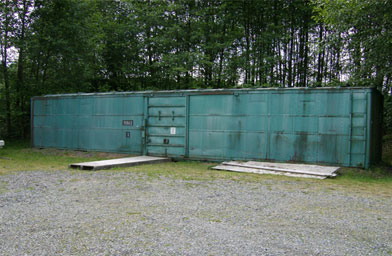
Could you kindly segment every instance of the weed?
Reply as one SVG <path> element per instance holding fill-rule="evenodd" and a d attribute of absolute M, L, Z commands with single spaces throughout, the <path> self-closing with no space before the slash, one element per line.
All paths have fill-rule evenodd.
<path fill-rule="evenodd" d="M 0 184 L 0 195 L 5 193 L 8 192 L 8 182 L 6 181 L 1 181 Z"/>
<path fill-rule="evenodd" d="M 127 215 L 141 215 L 141 212 L 127 212 Z"/>

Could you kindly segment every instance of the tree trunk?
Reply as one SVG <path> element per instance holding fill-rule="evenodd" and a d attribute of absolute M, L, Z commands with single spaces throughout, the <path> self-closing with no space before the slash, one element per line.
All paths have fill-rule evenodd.
<path fill-rule="evenodd" d="M 19 126 L 21 134 L 20 134 L 23 139 L 26 135 L 25 130 L 24 110 L 25 110 L 24 101 L 24 94 L 23 96 L 24 88 L 24 79 L 23 75 L 24 63 L 24 52 L 26 21 L 26 17 L 28 9 L 27 1 L 23 0 L 23 5 L 22 14 L 20 18 L 22 23 L 21 26 L 21 32 L 19 38 L 19 48 L 18 65 L 17 70 L 16 93 L 16 108 L 19 109 L 20 113 L 18 117 L 19 121 Z"/>
<path fill-rule="evenodd" d="M 4 35 L 2 39 L 3 42 L 1 46 L 2 65 L 2 69 L 5 89 L 6 112 L 7 137 L 11 137 L 12 130 L 11 115 L 11 105 L 10 90 L 10 86 L 8 72 L 8 55 L 7 51 L 9 47 L 8 36 L 10 27 L 9 21 L 10 23 L 9 16 L 6 12 L 5 16 L 5 20 L 4 23 L 5 31 L 3 31 Z M 9 5 L 9 0 L 4 3 L 6 7 L 7 6 Z"/>
<path fill-rule="evenodd" d="M 3 58 L 2 63 L 3 75 L 5 88 L 5 92 L 6 110 L 6 115 L 7 133 L 7 137 L 11 137 L 12 126 L 11 123 L 11 107 L 10 90 L 8 73 L 7 60 L 7 52 L 6 54 L 7 48 L 5 48 L 1 58 Z"/>
<path fill-rule="evenodd" d="M 309 49 L 308 45 L 309 39 L 309 29 L 308 24 L 306 24 L 305 39 L 305 50 L 304 55 L 303 72 L 303 86 L 306 87 L 307 87 L 308 69 L 308 59 Z"/>
<path fill-rule="evenodd" d="M 322 82 L 322 76 L 324 64 L 324 50 L 325 52 L 324 46 L 321 46 L 323 50 L 319 51 L 318 58 L 318 64 L 317 75 L 316 79 L 317 83 L 321 84 Z M 323 26 L 321 23 L 319 26 L 319 43 L 321 44 L 323 40 Z"/>
<path fill-rule="evenodd" d="M 291 35 L 290 42 L 289 56 L 288 67 L 288 86 L 291 87 L 293 86 L 293 60 L 294 36 L 294 28 L 292 27 L 289 29 L 291 30 L 290 37 Z"/>

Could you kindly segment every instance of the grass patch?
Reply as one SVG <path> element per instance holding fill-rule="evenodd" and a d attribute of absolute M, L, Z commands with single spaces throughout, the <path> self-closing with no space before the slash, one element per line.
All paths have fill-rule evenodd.
<path fill-rule="evenodd" d="M 367 170 L 363 169 L 353 168 L 344 168 L 340 169 L 340 175 L 335 179 L 338 180 L 342 180 L 342 181 L 346 180 L 359 182 L 374 183 L 391 183 L 392 185 L 392 172 L 390 168 L 391 167 L 383 166 L 373 166 L 373 167 Z"/>
<path fill-rule="evenodd" d="M 301 189 L 302 185 L 304 190 L 310 189 L 314 190 L 317 187 L 332 191 L 347 188 L 363 191 L 365 190 L 372 193 L 392 194 L 392 137 L 384 138 L 383 159 L 382 163 L 367 170 L 355 168 L 341 168 L 339 176 L 333 179 L 319 180 L 296 178 L 274 175 L 264 175 L 240 173 L 224 171 L 218 171 L 209 169 L 217 163 L 190 161 L 173 162 L 158 164 L 144 165 L 125 168 L 117 168 L 104 171 L 110 173 L 119 171 L 134 172 L 146 175 L 152 179 L 158 179 L 162 177 L 167 177 L 191 181 L 210 181 L 218 179 L 226 179 L 243 182 L 261 182 L 268 185 L 265 180 L 278 180 L 291 185 L 294 180 L 294 185 L 293 189 Z M 123 157 L 125 154 L 116 154 L 93 152 L 84 152 L 67 150 L 47 149 L 34 149 L 30 147 L 28 142 L 12 142 L 7 144 L 5 148 L 0 149 L 0 174 L 5 174 L 17 171 L 32 170 L 62 170 L 67 169 L 69 164 L 75 162 L 81 162 Z"/>
<path fill-rule="evenodd" d="M 152 179 L 158 179 L 162 177 L 166 177 L 175 179 L 179 179 L 187 181 L 212 181 L 218 179 L 222 179 L 238 181 L 253 182 L 259 182 L 268 179 L 293 180 L 293 178 L 275 175 L 263 175 L 248 173 L 244 173 L 225 171 L 217 171 L 210 168 L 217 165 L 217 163 L 194 161 L 180 161 L 178 162 L 169 162 L 157 164 L 142 165 L 124 168 L 123 167 L 119 167 L 108 170 L 102 170 L 107 172 L 120 171 L 141 173 L 146 175 Z"/>
<path fill-rule="evenodd" d="M 66 150 L 48 149 L 39 149 L 31 148 L 28 141 L 17 141 L 15 142 L 7 142 L 6 146 L 2 149 L 0 149 L 0 175 L 16 171 L 33 170 L 58 170 L 67 169 L 70 163 L 77 162 L 92 161 L 118 157 L 123 154 L 114 154 L 94 152 L 86 152 Z"/>
<path fill-rule="evenodd" d="M 341 168 L 339 171 L 340 175 L 333 179 L 327 179 L 322 182 L 327 189 L 331 190 L 340 191 L 344 188 L 354 191 L 362 193 L 367 192 L 365 193 L 376 195 L 382 195 L 388 197 L 392 194 L 392 175 L 389 169 L 384 167 L 375 166 L 367 170 L 355 168 Z"/>

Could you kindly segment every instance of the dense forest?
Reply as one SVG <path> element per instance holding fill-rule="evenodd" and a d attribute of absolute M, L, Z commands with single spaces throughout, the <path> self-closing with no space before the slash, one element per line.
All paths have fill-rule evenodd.
<path fill-rule="evenodd" d="M 21 138 L 29 136 L 30 97 L 57 93 L 179 89 L 198 88 L 295 87 L 345 86 L 368 86 L 377 88 L 385 94 L 385 127 L 391 130 L 392 114 L 392 101 L 390 97 L 392 81 L 392 0 L 226 0 L 0 0 L 0 36 L 1 56 L 0 79 L 0 137 Z"/>

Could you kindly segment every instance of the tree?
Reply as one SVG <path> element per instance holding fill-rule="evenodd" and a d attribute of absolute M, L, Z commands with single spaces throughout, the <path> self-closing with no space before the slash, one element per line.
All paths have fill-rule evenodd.
<path fill-rule="evenodd" d="M 7 124 L 0 131 L 10 136 L 23 137 L 27 135 L 30 104 L 29 99 L 33 96 L 58 93 L 201 88 L 257 87 L 295 87 L 352 85 L 371 86 L 375 85 L 386 92 L 391 90 L 392 58 L 392 0 L 377 1 L 363 0 L 352 1 L 348 0 L 229 0 L 219 1 L 173 0 L 4 0 L 0 4 L 0 49 L 1 53 L 0 82 L 0 122 Z"/>
<path fill-rule="evenodd" d="M 11 98 L 9 72 L 9 52 L 12 45 L 11 43 L 13 35 L 14 29 L 14 25 L 15 21 L 13 15 L 15 7 L 11 1 L 12 0 L 6 0 L 0 3 L 0 42 L 1 62 L 1 66 L 3 78 L 5 95 L 5 103 L 7 134 L 10 138 L 12 132 L 11 107 Z"/>
<path fill-rule="evenodd" d="M 392 0 L 377 1 L 361 0 L 356 1 L 342 0 L 334 0 L 330 1 L 318 0 L 313 0 L 318 21 L 325 23 L 335 33 L 331 34 L 332 42 L 340 42 L 339 51 L 344 50 L 340 48 L 346 47 L 349 60 L 345 67 L 347 75 L 351 73 L 350 79 L 354 84 L 365 85 L 373 85 L 377 87 L 381 90 L 387 91 L 391 91 L 392 59 Z"/>

